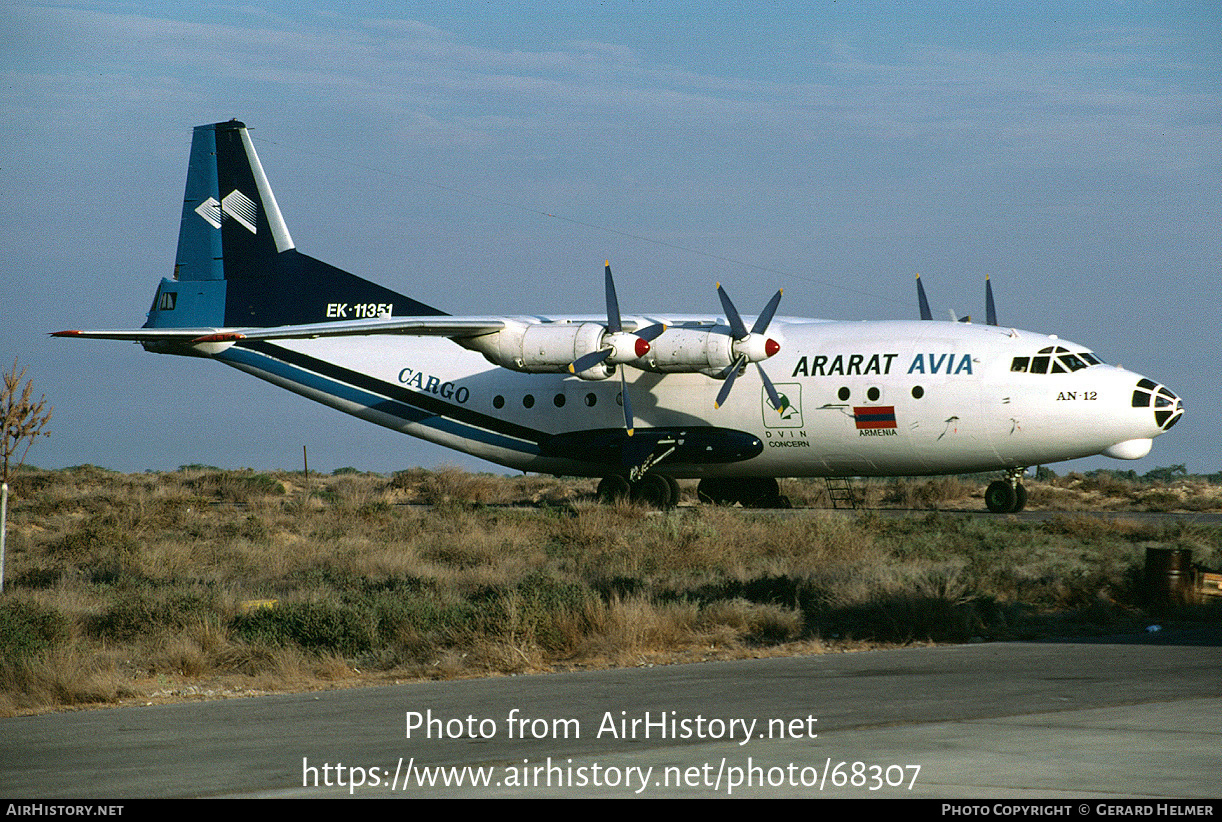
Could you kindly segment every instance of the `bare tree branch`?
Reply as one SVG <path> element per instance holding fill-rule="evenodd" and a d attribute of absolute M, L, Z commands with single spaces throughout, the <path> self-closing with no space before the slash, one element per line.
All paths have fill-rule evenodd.
<path fill-rule="evenodd" d="M 24 462 L 35 439 L 40 436 L 49 436 L 46 426 L 52 415 L 52 407 L 47 406 L 45 395 L 34 401 L 32 380 L 21 385 L 26 373 L 25 367 L 19 371 L 16 357 L 11 370 L 4 372 L 2 379 L 3 385 L 0 389 L 0 456 L 2 460 L 2 481 L 7 483 L 12 473 L 19 469 Z"/>

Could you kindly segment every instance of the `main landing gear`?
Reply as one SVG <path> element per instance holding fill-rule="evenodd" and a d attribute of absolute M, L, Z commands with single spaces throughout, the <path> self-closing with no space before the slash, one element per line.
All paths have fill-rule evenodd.
<path fill-rule="evenodd" d="M 1006 479 L 993 481 L 987 488 L 984 495 L 986 506 L 991 513 L 1016 513 L 1024 509 L 1027 499 L 1027 491 L 1020 480 L 1026 468 L 1008 470 Z"/>
<path fill-rule="evenodd" d="M 700 481 L 697 488 L 697 496 L 701 502 L 719 505 L 732 505 L 739 502 L 744 508 L 765 508 L 788 509 L 793 506 L 788 498 L 780 493 L 778 481 L 774 478 L 707 478 Z"/>
<path fill-rule="evenodd" d="M 747 508 L 768 508 L 787 509 L 792 507 L 790 500 L 779 492 L 779 486 L 775 478 L 752 478 L 720 479 L 708 478 L 701 481 L 697 488 L 698 499 L 705 504 L 728 505 L 739 504 Z M 673 508 L 681 498 L 678 481 L 666 474 L 647 472 L 634 482 L 621 475 L 611 475 L 603 478 L 598 485 L 597 494 L 601 503 L 612 504 L 629 500 L 662 510 Z"/>
<path fill-rule="evenodd" d="M 645 473 L 638 481 L 632 482 L 622 475 L 611 475 L 600 480 L 597 490 L 598 499 L 603 503 L 612 504 L 629 500 L 662 510 L 673 508 L 680 500 L 680 490 L 677 480 L 668 475 L 653 473 Z"/>

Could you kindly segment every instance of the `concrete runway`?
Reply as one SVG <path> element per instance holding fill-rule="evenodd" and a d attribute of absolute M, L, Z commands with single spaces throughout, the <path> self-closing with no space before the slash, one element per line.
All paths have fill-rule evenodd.
<path fill-rule="evenodd" d="M 1129 797 L 1206 798 L 1222 796 L 1222 628 L 1077 641 L 984 644 L 394 686 L 167 706 L 114 709 L 0 720 L 0 796 L 37 799 L 220 796 L 289 797 L 700 797 L 1079 798 Z M 408 735 L 409 714 L 424 722 Z"/>

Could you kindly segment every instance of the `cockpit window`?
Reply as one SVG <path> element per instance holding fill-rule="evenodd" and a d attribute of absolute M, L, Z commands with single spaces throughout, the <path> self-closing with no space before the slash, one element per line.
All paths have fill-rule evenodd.
<path fill-rule="evenodd" d="M 1086 363 L 1076 355 L 1071 353 L 1061 355 L 1058 359 L 1068 367 L 1072 371 L 1076 371 L 1088 367 Z"/>
<path fill-rule="evenodd" d="M 1030 357 L 1013 357 L 1010 371 L 1043 374 L 1050 373 L 1059 374 L 1073 372 L 1103 363 L 1102 359 L 1090 352 L 1071 352 L 1061 346 L 1049 346 L 1039 351 L 1040 356 Z"/>

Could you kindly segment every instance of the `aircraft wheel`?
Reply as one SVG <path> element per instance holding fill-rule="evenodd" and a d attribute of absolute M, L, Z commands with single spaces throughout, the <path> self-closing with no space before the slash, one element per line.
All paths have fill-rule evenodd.
<path fill-rule="evenodd" d="M 1028 496 L 1027 488 L 1021 483 L 1015 484 L 1016 498 L 1016 502 L 1012 512 L 1015 513 L 1022 511 L 1025 507 Z"/>
<path fill-rule="evenodd" d="M 672 492 L 671 485 L 666 476 L 658 474 L 647 474 L 631 486 L 631 497 L 634 502 L 639 502 L 655 508 L 663 510 L 673 507 L 675 501 Z"/>
<path fill-rule="evenodd" d="M 677 505 L 681 499 L 681 490 L 678 481 L 671 475 L 666 474 L 662 476 L 666 479 L 671 491 L 671 505 L 672 507 Z"/>
<path fill-rule="evenodd" d="M 718 505 L 732 505 L 736 500 L 732 497 L 726 480 L 707 478 L 699 482 L 697 488 L 697 498 L 700 503 Z"/>
<path fill-rule="evenodd" d="M 1006 480 L 996 480 L 987 487 L 984 495 L 987 509 L 994 513 L 1009 513 L 1015 511 L 1018 500 L 1018 495 L 1014 487 Z"/>
<path fill-rule="evenodd" d="M 761 508 L 781 508 L 779 484 L 775 478 L 760 478 L 762 479 L 741 480 L 739 486 L 739 500 L 744 507 Z"/>
<path fill-rule="evenodd" d="M 629 500 L 631 489 L 627 479 L 619 475 L 610 475 L 601 480 L 597 489 L 597 494 L 599 501 L 605 504 L 613 504 Z"/>

